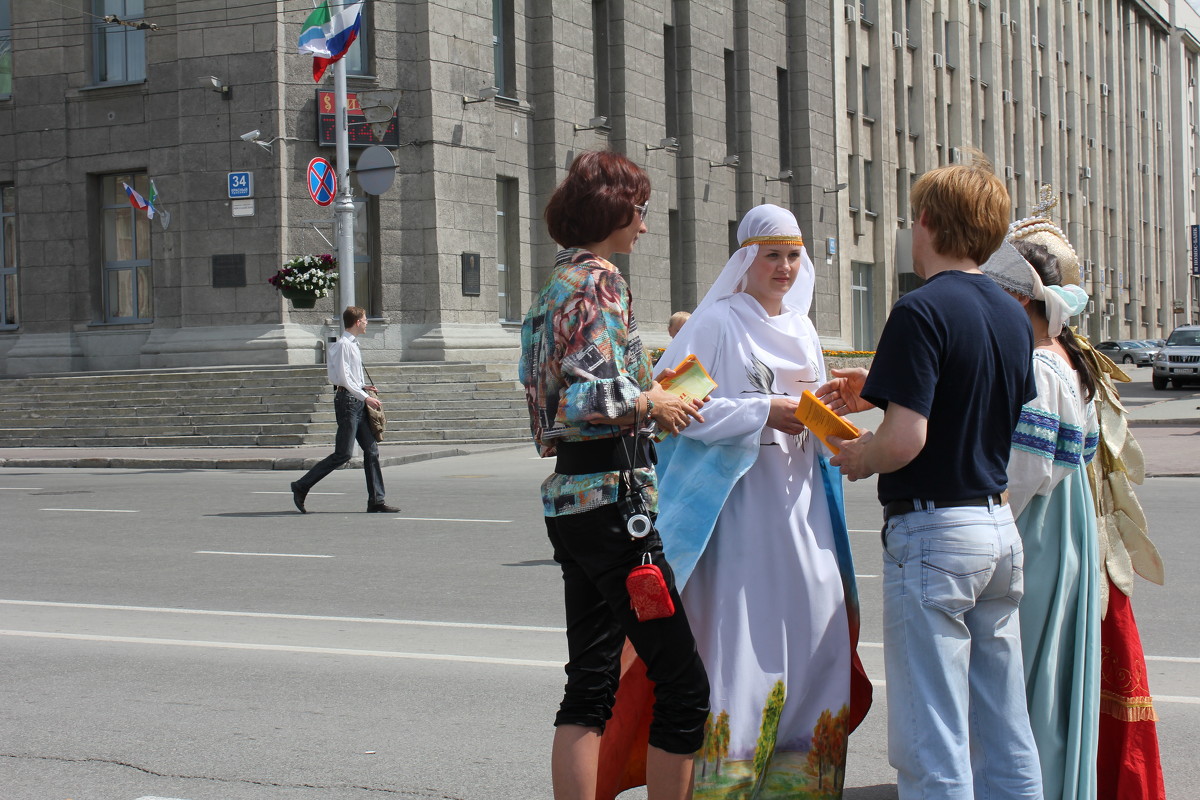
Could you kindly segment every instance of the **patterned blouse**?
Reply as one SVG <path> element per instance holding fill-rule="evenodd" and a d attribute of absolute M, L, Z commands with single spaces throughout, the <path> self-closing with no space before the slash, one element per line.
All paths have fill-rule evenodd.
<path fill-rule="evenodd" d="M 1070 365 L 1058 354 L 1045 350 L 1035 350 L 1033 357 L 1034 376 L 1037 384 L 1037 397 L 1023 406 L 1012 440 L 1012 449 L 1008 471 L 1010 496 L 1014 516 L 1019 515 L 1034 495 L 1048 495 L 1070 472 L 1083 469 L 1092 459 L 1098 446 L 1098 427 L 1094 404 L 1084 398 L 1079 379 Z"/>
<path fill-rule="evenodd" d="M 582 248 L 569 248 L 558 253 L 554 270 L 524 319 L 521 334 L 520 378 L 525 387 L 534 442 L 542 458 L 556 455 L 558 442 L 575 442 L 616 436 L 621 428 L 604 422 L 634 412 L 637 397 L 652 385 L 651 365 L 643 349 L 631 308 L 631 299 L 627 283 L 613 264 Z M 558 516 L 592 510 L 617 500 L 621 480 L 618 471 L 577 475 L 552 474 L 541 484 L 545 516 Z M 657 485 L 653 469 L 637 469 L 634 474 L 651 511 L 657 508 Z"/>

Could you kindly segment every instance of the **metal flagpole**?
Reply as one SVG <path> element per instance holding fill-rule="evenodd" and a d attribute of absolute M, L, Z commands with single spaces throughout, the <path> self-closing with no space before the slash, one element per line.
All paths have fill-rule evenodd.
<path fill-rule="evenodd" d="M 335 112 L 336 116 L 336 159 L 337 179 L 341 190 L 334 206 L 337 231 L 340 294 L 341 302 L 339 313 L 347 307 L 355 305 L 354 252 L 354 206 L 349 177 L 350 166 L 349 159 L 346 63 L 344 57 L 334 63 Z M 334 0 L 335 14 L 353 0 Z"/>

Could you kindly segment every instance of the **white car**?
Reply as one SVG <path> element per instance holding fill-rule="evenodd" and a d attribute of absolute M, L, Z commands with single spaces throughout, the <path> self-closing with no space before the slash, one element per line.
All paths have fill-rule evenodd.
<path fill-rule="evenodd" d="M 1169 382 L 1176 388 L 1181 388 L 1185 383 L 1192 382 L 1200 383 L 1200 325 L 1186 325 L 1176 328 L 1153 359 L 1153 368 L 1152 383 L 1155 390 L 1164 390 Z"/>

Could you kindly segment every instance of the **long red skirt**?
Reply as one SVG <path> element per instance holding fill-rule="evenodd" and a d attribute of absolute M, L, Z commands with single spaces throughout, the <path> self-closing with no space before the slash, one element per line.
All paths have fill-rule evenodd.
<path fill-rule="evenodd" d="M 1166 800 L 1156 728 L 1157 717 L 1152 704 L 1143 650 L 1130 601 L 1109 579 L 1109 608 L 1101 627 L 1102 662 L 1098 760 L 1098 800 Z"/>

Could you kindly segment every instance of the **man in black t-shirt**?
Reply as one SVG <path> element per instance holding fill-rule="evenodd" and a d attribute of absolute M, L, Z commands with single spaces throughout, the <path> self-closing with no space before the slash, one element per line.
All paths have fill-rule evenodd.
<path fill-rule="evenodd" d="M 1041 800 L 1040 768 L 1026 708 L 1017 607 L 1023 592 L 1021 541 L 1006 501 L 1007 465 L 1011 439 L 1022 405 L 1036 394 L 1031 368 L 1032 332 L 1023 308 L 977 268 L 1003 241 L 1010 212 L 1008 192 L 981 156 L 974 164 L 942 167 L 925 174 L 912 188 L 914 268 L 928 283 L 897 301 L 885 326 L 871 370 L 842 370 L 817 393 L 839 414 L 879 405 L 886 412 L 878 430 L 848 441 L 832 440 L 842 450 L 831 462 L 853 481 L 879 472 L 878 493 L 884 508 L 884 639 L 889 718 L 889 760 L 898 771 L 899 799 L 922 798 Z"/>

